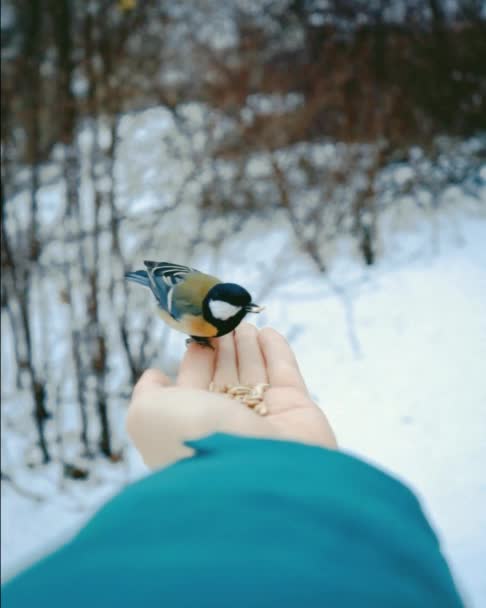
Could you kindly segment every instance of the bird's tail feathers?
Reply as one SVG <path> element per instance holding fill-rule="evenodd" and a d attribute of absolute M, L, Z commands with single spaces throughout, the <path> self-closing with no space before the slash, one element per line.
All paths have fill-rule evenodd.
<path fill-rule="evenodd" d="M 125 278 L 130 281 L 140 284 L 146 287 L 150 287 L 150 281 L 147 272 L 144 270 L 137 271 L 125 273 Z"/>

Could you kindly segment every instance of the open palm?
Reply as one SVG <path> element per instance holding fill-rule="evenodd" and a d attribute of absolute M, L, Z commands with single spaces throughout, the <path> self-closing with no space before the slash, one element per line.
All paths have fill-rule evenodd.
<path fill-rule="evenodd" d="M 273 329 L 258 330 L 248 323 L 242 323 L 235 332 L 213 341 L 214 351 L 192 343 L 185 353 L 175 385 L 159 370 L 147 370 L 135 386 L 127 419 L 127 429 L 135 444 L 147 464 L 152 467 L 162 466 L 191 455 L 193 451 L 183 442 L 218 432 L 295 441 L 335 448 L 336 442 L 331 428 L 324 414 L 310 398 L 293 353 L 285 339 Z M 217 386 L 244 384 L 251 385 L 265 383 L 271 385 L 263 397 L 269 414 L 262 418 L 243 404 L 224 395 L 208 391 L 211 383 Z"/>

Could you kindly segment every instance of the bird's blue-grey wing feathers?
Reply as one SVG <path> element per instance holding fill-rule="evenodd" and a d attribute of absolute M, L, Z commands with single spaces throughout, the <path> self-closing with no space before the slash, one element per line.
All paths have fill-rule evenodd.
<path fill-rule="evenodd" d="M 144 286 L 146 287 L 150 287 L 150 282 L 146 271 L 142 270 L 138 270 L 140 271 L 135 271 L 126 273 L 125 278 L 129 280 Z"/>
<path fill-rule="evenodd" d="M 132 272 L 125 274 L 126 278 L 133 281 L 150 288 L 157 300 L 160 307 L 167 311 L 172 316 L 177 316 L 177 312 L 174 308 L 172 299 L 174 287 L 183 281 L 188 274 L 198 272 L 197 270 L 186 266 L 163 262 L 144 261 L 146 270 Z"/>

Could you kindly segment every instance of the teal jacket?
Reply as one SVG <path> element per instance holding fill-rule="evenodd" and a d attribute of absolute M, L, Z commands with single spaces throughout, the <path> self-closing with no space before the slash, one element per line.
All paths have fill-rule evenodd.
<path fill-rule="evenodd" d="M 136 482 L 107 503 L 69 543 L 3 585 L 2 608 L 162 608 L 309 608 L 454 608 L 463 606 L 435 535 L 427 521 L 415 496 L 401 483 L 373 467 L 343 453 L 296 443 L 217 434 L 190 443 L 197 455 Z"/>

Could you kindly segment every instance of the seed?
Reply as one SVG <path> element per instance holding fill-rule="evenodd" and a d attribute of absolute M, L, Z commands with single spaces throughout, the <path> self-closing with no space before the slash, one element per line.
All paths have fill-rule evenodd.
<path fill-rule="evenodd" d="M 234 386 L 227 391 L 231 395 L 244 395 L 249 393 L 249 389 L 243 386 Z"/>
<path fill-rule="evenodd" d="M 255 398 L 247 397 L 244 401 L 246 405 L 250 406 L 248 407 L 253 407 L 261 403 L 263 401 L 259 398 Z"/>
<path fill-rule="evenodd" d="M 268 410 L 264 402 L 260 402 L 254 409 L 254 411 L 258 414 L 262 416 L 264 416 L 268 414 Z"/>

